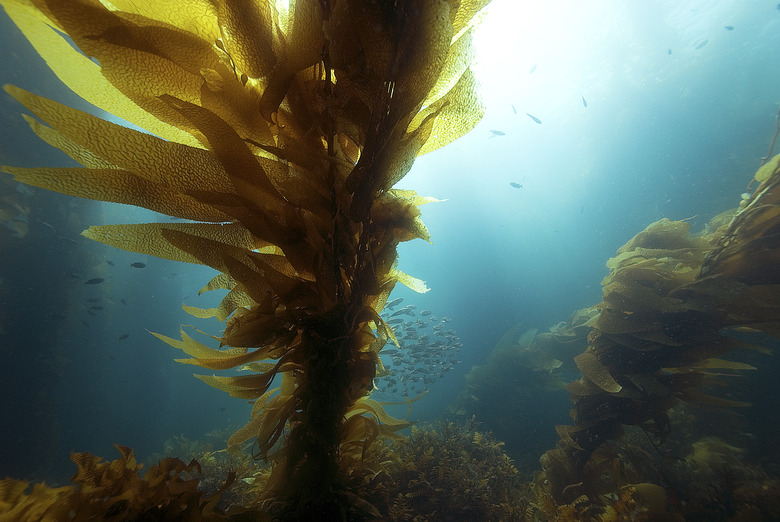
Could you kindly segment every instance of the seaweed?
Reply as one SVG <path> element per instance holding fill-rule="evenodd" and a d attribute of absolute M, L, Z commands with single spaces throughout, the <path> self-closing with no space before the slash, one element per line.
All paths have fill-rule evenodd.
<path fill-rule="evenodd" d="M 567 386 L 574 402 L 572 426 L 556 426 L 560 437 L 558 447 L 547 452 L 541 459 L 544 481 L 555 501 L 564 505 L 574 500 L 583 488 L 595 486 L 593 471 L 606 464 L 603 456 L 604 444 L 623 435 L 623 425 L 639 426 L 656 445 L 663 442 L 671 429 L 667 411 L 679 400 L 706 407 L 744 407 L 750 404 L 705 393 L 704 389 L 724 385 L 729 376 L 756 369 L 752 365 L 720 357 L 739 348 L 767 350 L 739 339 L 734 333 L 741 331 L 762 332 L 775 336 L 780 335 L 780 298 L 777 290 L 780 280 L 776 269 L 780 255 L 780 169 L 775 168 L 771 175 L 765 178 L 756 191 L 728 221 L 721 216 L 703 234 L 690 235 L 688 222 L 663 220 L 649 226 L 621 248 L 607 264 L 611 271 L 603 282 L 603 297 L 588 337 L 588 348 L 574 359 L 583 377 Z M 604 502 L 591 492 L 591 502 Z M 621 485 L 613 481 L 613 491 Z"/>
<path fill-rule="evenodd" d="M 197 489 L 198 480 L 194 478 L 186 479 L 183 475 L 200 470 L 199 462 L 192 460 L 188 465 L 176 458 L 164 458 L 141 476 L 139 472 L 143 466 L 138 464 L 132 450 L 123 446 L 115 445 L 122 457 L 110 462 L 103 462 L 100 458 L 88 453 L 72 453 L 71 458 L 79 469 L 72 479 L 75 485 L 52 488 L 41 482 L 28 491 L 28 482 L 12 479 L 0 480 L 0 518 L 7 520 L 167 520 L 198 521 L 228 520 L 216 507 L 221 493 L 231 485 L 236 475 L 230 473 L 218 491 L 207 497 Z"/>
<path fill-rule="evenodd" d="M 523 494 L 526 490 L 519 480 L 516 469 L 504 451 L 503 443 L 495 439 L 491 433 L 477 430 L 477 425 L 473 418 L 465 423 L 442 422 L 427 428 L 414 427 L 408 440 L 394 443 L 392 447 L 397 457 L 388 468 L 381 493 L 382 501 L 376 503 L 387 506 L 387 518 L 391 520 L 433 520 L 452 521 L 468 519 L 479 520 L 524 520 L 528 500 Z"/>
<path fill-rule="evenodd" d="M 146 131 L 138 132 L 12 86 L 4 88 L 44 122 L 27 118 L 35 134 L 81 163 L 86 168 L 1 168 L 23 183 L 81 197 L 139 206 L 192 222 L 92 226 L 84 235 L 112 246 L 174 260 L 207 265 L 222 273 L 205 287 L 229 290 L 218 309 L 187 309 L 194 315 L 228 321 L 215 349 L 182 332 L 180 340 L 157 336 L 191 357 L 180 361 L 211 370 L 247 369 L 250 373 L 226 376 L 199 375 L 204 382 L 254 404 L 250 423 L 230 438 L 231 446 L 256 437 L 259 457 L 275 462 L 264 498 L 280 519 L 317 516 L 339 518 L 357 504 L 346 489 L 353 473 L 369 473 L 373 465 L 362 463 L 376 437 L 394 437 L 410 423 L 390 418 L 369 395 L 380 364 L 379 351 L 395 335 L 379 314 L 397 281 L 424 292 L 425 283 L 398 270 L 396 246 L 402 241 L 430 238 L 417 207 L 433 199 L 391 188 L 410 170 L 415 157 L 446 145 L 472 128 L 483 115 L 470 65 L 473 24 L 486 1 L 298 1 L 281 10 L 273 3 L 192 0 L 173 2 L 115 0 L 110 6 L 93 0 L 2 0 L 4 8 L 54 72 L 69 88 L 92 104 Z"/>

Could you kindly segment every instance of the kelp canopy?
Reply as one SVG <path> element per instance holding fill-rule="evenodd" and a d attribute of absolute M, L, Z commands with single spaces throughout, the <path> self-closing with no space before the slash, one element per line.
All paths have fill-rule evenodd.
<path fill-rule="evenodd" d="M 182 332 L 182 341 L 159 336 L 191 357 L 182 361 L 211 370 L 249 369 L 239 376 L 199 376 L 204 382 L 254 403 L 251 422 L 229 441 L 235 445 L 256 435 L 261 456 L 276 459 L 267 498 L 279 501 L 285 517 L 341 512 L 345 486 L 378 434 L 389 435 L 408 424 L 390 418 L 367 396 L 381 364 L 377 353 L 394 334 L 378 315 L 397 281 L 422 292 L 426 285 L 396 269 L 397 244 L 415 238 L 430 239 L 417 207 L 433 199 L 391 188 L 408 172 L 416 156 L 439 148 L 469 131 L 482 115 L 471 70 L 473 20 L 488 0 L 302 0 L 283 6 L 279 2 L 211 0 L 1 0 L 7 12 L 60 79 L 86 101 L 146 131 L 132 130 L 9 85 L 4 88 L 42 121 L 24 116 L 38 137 L 67 153 L 86 168 L 2 168 L 21 182 L 75 196 L 144 207 L 188 222 L 93 226 L 83 235 L 122 249 L 209 266 L 221 272 L 203 290 L 228 289 L 218 309 L 190 311 L 197 316 L 228 320 L 218 349 L 209 348 Z M 281 450 L 272 454 L 284 432 L 287 436 Z"/>

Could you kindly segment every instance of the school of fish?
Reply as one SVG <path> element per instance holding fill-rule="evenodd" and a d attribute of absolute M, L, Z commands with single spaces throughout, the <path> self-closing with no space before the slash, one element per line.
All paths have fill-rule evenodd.
<path fill-rule="evenodd" d="M 455 356 L 463 346 L 454 330 L 447 327 L 452 318 L 446 316 L 439 318 L 429 310 L 417 311 L 417 307 L 411 304 L 398 308 L 404 298 L 398 298 L 387 303 L 384 310 L 380 315 L 394 330 L 399 347 L 389 342 L 380 352 L 383 363 L 389 374 L 375 379 L 375 391 L 381 399 L 388 400 L 405 397 L 413 398 L 428 390 L 434 383 L 441 379 L 460 362 Z"/>

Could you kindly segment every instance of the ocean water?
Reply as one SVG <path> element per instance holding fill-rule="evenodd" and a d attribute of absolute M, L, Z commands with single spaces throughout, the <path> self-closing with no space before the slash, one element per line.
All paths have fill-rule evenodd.
<path fill-rule="evenodd" d="M 446 201 L 425 205 L 422 215 L 432 235 L 432 245 L 419 240 L 400 247 L 400 269 L 426 281 L 431 290 L 421 296 L 399 286 L 392 297 L 445 318 L 460 343 L 452 366 L 413 407 L 411 417 L 429 421 L 448 411 L 474 365 L 483 364 L 502 335 L 517 324 L 542 332 L 600 299 L 606 260 L 631 237 L 659 218 L 688 219 L 696 231 L 714 215 L 736 206 L 770 144 L 780 99 L 780 4 L 767 1 L 620 1 L 524 3 L 496 0 L 478 39 L 477 71 L 484 87 L 485 116 L 473 131 L 451 145 L 420 158 L 399 186 Z M 167 219 L 137 209 L 82 200 L 16 185 L 3 173 L 0 186 L 4 198 L 0 266 L 0 475 L 63 483 L 74 469 L 68 458 L 70 451 L 88 451 L 114 459 L 114 442 L 132 447 L 142 456 L 162 451 L 165 440 L 177 434 L 196 440 L 211 432 L 242 426 L 251 407 L 192 378 L 192 368 L 172 361 L 178 354 L 147 331 L 177 337 L 179 324 L 194 324 L 208 333 L 219 334 L 220 323 L 196 320 L 182 311 L 181 303 L 208 309 L 219 297 L 196 293 L 215 274 L 207 269 L 119 251 L 82 238 L 78 233 L 89 225 Z M 0 17 L 0 79 L 82 109 L 85 105 L 55 79 L 3 13 Z M 21 166 L 68 166 L 70 159 L 38 140 L 20 116 L 24 109 L 6 94 L 0 95 L 0 163 Z M 532 460 L 558 440 L 554 425 L 569 423 L 569 394 L 559 389 L 519 398 L 506 415 L 527 419 L 528 430 L 516 437 L 527 442 Z M 758 400 L 751 415 L 763 421 L 765 441 L 777 434 L 778 416 L 771 407 L 772 363 L 767 359 L 744 386 Z"/>

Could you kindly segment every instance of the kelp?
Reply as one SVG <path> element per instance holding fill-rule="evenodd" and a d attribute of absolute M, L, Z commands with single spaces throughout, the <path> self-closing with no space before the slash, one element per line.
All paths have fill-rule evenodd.
<path fill-rule="evenodd" d="M 205 287 L 230 290 L 217 310 L 192 310 L 195 316 L 228 319 L 218 351 L 182 334 L 182 342 L 160 337 L 192 357 L 183 361 L 206 369 L 261 368 L 249 375 L 201 376 L 202 381 L 253 403 L 252 420 L 230 442 L 256 436 L 260 456 L 275 460 L 267 498 L 283 517 L 337 512 L 350 503 L 342 493 L 348 471 L 338 467 L 349 452 L 363 451 L 356 440 L 392 434 L 409 424 L 389 420 L 378 405 L 366 402 L 379 364 L 379 350 L 394 334 L 378 315 L 397 281 L 423 291 L 425 283 L 396 269 L 398 242 L 429 237 L 417 207 L 431 200 L 411 192 L 391 189 L 411 168 L 415 157 L 443 146 L 470 130 L 483 115 L 470 65 L 473 25 L 486 0 L 421 0 L 365 2 L 361 0 L 302 0 L 290 3 L 189 0 L 183 1 L 1 0 L 7 12 L 58 77 L 83 99 L 144 131 L 119 125 L 9 85 L 4 88 L 46 124 L 28 118 L 34 133 L 83 164 L 85 168 L 2 168 L 24 183 L 76 196 L 140 206 L 194 223 L 148 223 L 90 227 L 83 235 L 119 248 L 212 267 L 224 275 Z"/>
<path fill-rule="evenodd" d="M 603 281 L 603 300 L 597 307 L 599 314 L 589 321 L 588 348 L 574 359 L 583 376 L 567 386 L 573 401 L 573 426 L 556 426 L 561 441 L 540 459 L 544 470 L 536 484 L 563 506 L 572 502 L 583 493 L 596 503 L 600 494 L 588 478 L 599 465 L 599 456 L 605 442 L 621 436 L 624 425 L 636 425 L 661 443 L 671 428 L 667 412 L 678 400 L 705 406 L 741 407 L 750 404 L 704 393 L 703 388 L 727 384 L 723 378 L 756 368 L 750 365 L 720 357 L 737 349 L 762 349 L 740 339 L 737 332 L 746 330 L 780 336 L 780 214 L 780 170 L 776 166 L 769 176 L 762 167 L 755 178 L 762 183 L 739 210 L 716 217 L 703 233 L 691 236 L 688 222 L 663 220 L 652 224 L 619 249 L 616 256 L 607 262 L 610 273 Z"/>
<path fill-rule="evenodd" d="M 73 453 L 70 458 L 79 468 L 72 479 L 75 485 L 51 488 L 39 482 L 30 489 L 28 482 L 6 478 L 0 482 L 0 519 L 19 521 L 58 520 L 177 520 L 194 522 L 228 520 L 216 507 L 220 496 L 234 482 L 235 474 L 229 473 L 223 485 L 212 495 L 208 497 L 198 490 L 198 479 L 190 476 L 200 473 L 200 464 L 193 459 L 188 465 L 176 458 L 164 458 L 141 475 L 142 465 L 137 463 L 134 453 L 127 447 L 115 445 L 121 456 L 114 461 L 106 462 L 88 453 Z M 257 520 L 269 520 L 258 513 Z"/>
<path fill-rule="evenodd" d="M 584 346 L 586 333 L 580 330 L 588 315 L 585 310 L 574 314 L 570 321 L 557 323 L 549 331 L 540 333 L 536 328 L 523 330 L 523 322 L 511 327 L 498 341 L 484 363 L 473 367 L 466 375 L 465 386 L 448 407 L 448 413 L 461 419 L 472 417 L 478 422 L 491 427 L 496 437 L 506 443 L 506 450 L 524 479 L 530 479 L 537 468 L 537 457 L 549 447 L 550 441 L 543 434 L 565 414 L 565 376 L 576 369 L 572 361 L 574 354 Z M 561 407 L 549 406 L 558 403 Z"/>

